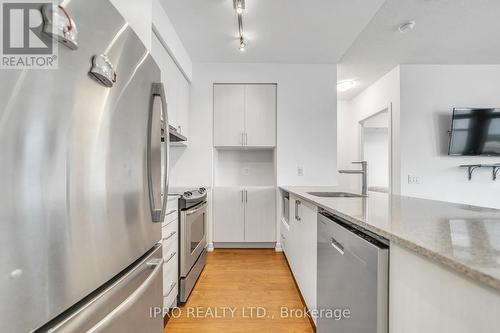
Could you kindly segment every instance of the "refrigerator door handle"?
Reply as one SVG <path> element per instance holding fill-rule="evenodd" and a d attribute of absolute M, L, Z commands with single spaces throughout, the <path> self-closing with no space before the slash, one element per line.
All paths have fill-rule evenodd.
<path fill-rule="evenodd" d="M 162 261 L 154 262 L 148 264 L 155 267 L 152 272 L 144 282 L 122 303 L 114 309 L 106 316 L 89 330 L 87 331 L 92 333 L 101 332 L 106 332 L 107 327 L 111 324 L 134 304 L 151 286 L 151 285 L 157 277 L 158 275 L 162 273 Z"/>
<path fill-rule="evenodd" d="M 150 111 L 148 131 L 147 167 L 149 188 L 149 196 L 153 222 L 162 222 L 164 221 L 167 202 L 168 188 L 169 168 L 168 164 L 169 148 L 168 115 L 164 87 L 162 83 L 156 82 L 152 84 L 152 97 Z M 153 172 L 157 170 L 153 164 L 153 159 L 161 162 L 160 171 L 160 180 L 154 178 L 159 176 Z M 161 104 L 160 113 L 156 115 L 157 109 L 155 106 L 158 98 Z M 157 152 L 154 151 L 154 144 L 160 144 L 160 150 Z M 164 144 L 161 144 L 161 137 L 163 134 Z M 155 153 L 160 155 L 158 160 L 158 156 L 153 156 Z M 160 133 L 155 133 L 155 129 L 160 131 Z M 158 139 L 158 143 L 153 141 Z"/>

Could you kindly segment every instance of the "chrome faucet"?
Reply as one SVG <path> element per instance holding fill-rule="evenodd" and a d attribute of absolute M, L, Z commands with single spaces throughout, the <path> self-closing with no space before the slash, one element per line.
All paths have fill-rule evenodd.
<path fill-rule="evenodd" d="M 361 161 L 359 162 L 351 162 L 354 164 L 361 164 L 361 170 L 341 170 L 337 171 L 340 173 L 347 174 L 361 174 L 362 176 L 362 193 L 363 195 L 367 195 L 367 161 Z"/>

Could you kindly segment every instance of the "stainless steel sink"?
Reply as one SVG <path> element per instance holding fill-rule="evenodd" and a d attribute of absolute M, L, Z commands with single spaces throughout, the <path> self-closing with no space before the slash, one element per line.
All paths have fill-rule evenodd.
<path fill-rule="evenodd" d="M 355 193 L 341 192 L 306 192 L 309 194 L 314 196 L 323 197 L 337 197 L 352 198 L 356 198 L 365 197 L 364 195 L 354 194 Z"/>

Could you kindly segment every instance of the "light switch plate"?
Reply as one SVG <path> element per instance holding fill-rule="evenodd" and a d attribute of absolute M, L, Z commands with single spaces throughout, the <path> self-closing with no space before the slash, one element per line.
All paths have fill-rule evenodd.
<path fill-rule="evenodd" d="M 303 168 L 302 166 L 298 166 L 297 169 L 297 175 L 299 176 L 303 176 L 304 172 L 303 173 Z"/>

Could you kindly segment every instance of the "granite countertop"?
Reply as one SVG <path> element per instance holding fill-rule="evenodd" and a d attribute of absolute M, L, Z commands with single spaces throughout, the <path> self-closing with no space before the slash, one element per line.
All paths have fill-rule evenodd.
<path fill-rule="evenodd" d="M 314 196 L 307 193 L 314 191 L 344 191 L 337 187 L 293 187 L 281 186 L 280 188 L 316 205 L 338 216 L 388 239 L 392 242 L 441 263 L 474 280 L 500 291 L 500 210 L 467 205 L 393 195 L 385 193 L 369 192 L 368 197 L 358 198 L 326 198 Z"/>

